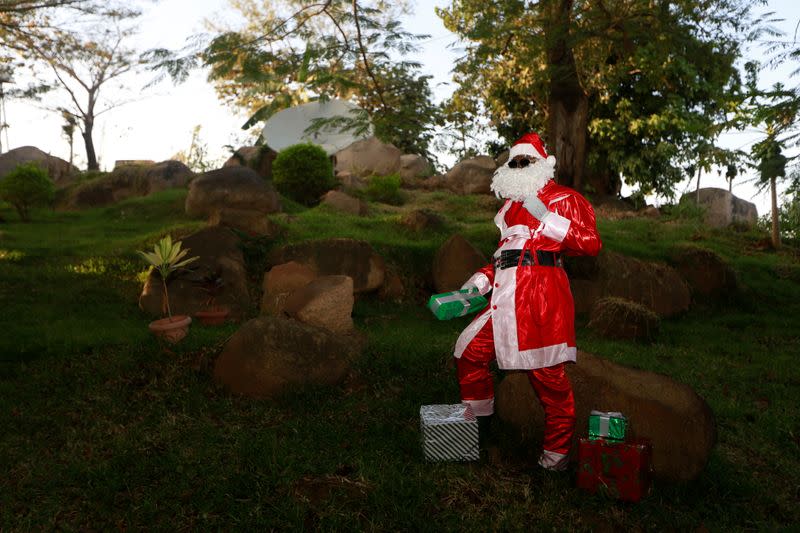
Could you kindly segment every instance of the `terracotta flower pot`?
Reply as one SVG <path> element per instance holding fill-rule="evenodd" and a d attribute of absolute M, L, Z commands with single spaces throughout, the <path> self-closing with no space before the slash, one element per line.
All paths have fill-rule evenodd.
<path fill-rule="evenodd" d="M 230 312 L 229 308 L 216 308 L 197 311 L 194 316 L 205 326 L 222 325 L 225 321 Z"/>
<path fill-rule="evenodd" d="M 175 316 L 164 318 L 151 322 L 148 326 L 151 332 L 157 336 L 172 344 L 176 343 L 185 337 L 188 333 L 189 326 L 191 322 L 191 317 L 184 315 L 175 315 Z"/>

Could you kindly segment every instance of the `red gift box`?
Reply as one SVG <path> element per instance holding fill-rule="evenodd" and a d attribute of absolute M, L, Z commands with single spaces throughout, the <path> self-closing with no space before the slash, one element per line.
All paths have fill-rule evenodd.
<path fill-rule="evenodd" d="M 638 502 L 649 493 L 651 480 L 652 448 L 651 442 L 646 439 L 634 439 L 624 442 L 614 442 L 581 438 L 579 442 L 577 484 L 579 488 L 585 489 L 593 493 L 598 492 L 623 501 Z"/>

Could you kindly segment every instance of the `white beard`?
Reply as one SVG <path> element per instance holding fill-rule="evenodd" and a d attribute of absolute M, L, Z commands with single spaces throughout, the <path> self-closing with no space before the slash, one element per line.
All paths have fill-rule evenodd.
<path fill-rule="evenodd" d="M 540 189 L 554 176 L 555 158 L 551 156 L 544 160 L 538 160 L 534 163 L 524 168 L 510 168 L 506 164 L 498 168 L 494 173 L 490 188 L 498 198 L 509 199 L 513 201 L 522 201 L 537 194 Z"/>

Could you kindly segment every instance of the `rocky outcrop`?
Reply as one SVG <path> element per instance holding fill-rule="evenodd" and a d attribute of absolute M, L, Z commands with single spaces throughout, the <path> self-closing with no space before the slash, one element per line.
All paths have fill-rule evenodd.
<path fill-rule="evenodd" d="M 352 312 L 354 303 L 353 288 L 353 280 L 348 276 L 334 275 L 320 277 L 295 290 L 287 297 L 284 307 L 284 312 L 299 321 L 325 329 L 334 333 L 344 334 L 351 333 L 354 328 L 352 318 Z"/>
<path fill-rule="evenodd" d="M 752 203 L 737 197 L 727 190 L 719 188 L 700 188 L 699 193 L 699 205 L 705 208 L 704 220 L 707 225 L 717 228 L 723 228 L 733 224 L 739 224 L 752 227 L 757 223 L 758 214 L 756 206 Z M 681 203 L 687 202 L 696 203 L 698 196 L 697 191 L 684 194 L 680 199 Z"/>
<path fill-rule="evenodd" d="M 245 323 L 229 340 L 215 363 L 214 378 L 234 393 L 256 398 L 271 398 L 304 385 L 334 385 L 343 380 L 361 348 L 362 341 L 356 336 L 344 336 L 282 316 L 263 315 Z"/>
<path fill-rule="evenodd" d="M 201 217 L 210 216 L 213 212 L 222 208 L 230 208 L 255 211 L 266 214 L 280 211 L 279 195 L 272 186 L 251 169 L 243 166 L 232 166 L 215 170 L 202 174 L 192 181 L 186 200 L 186 211 L 190 216 Z"/>
<path fill-rule="evenodd" d="M 675 269 L 665 264 L 644 261 L 603 250 L 598 257 L 585 257 L 567 258 L 566 264 L 577 313 L 588 313 L 599 298 L 611 296 L 626 299 L 645 306 L 663 317 L 673 316 L 688 310 L 691 300 L 689 289 L 685 281 Z"/>
<path fill-rule="evenodd" d="M 671 262 L 679 273 L 687 282 L 696 301 L 713 301 L 731 298 L 739 292 L 739 285 L 736 274 L 730 265 L 725 262 L 719 255 L 710 250 L 693 246 L 679 246 L 671 251 Z"/>
<path fill-rule="evenodd" d="M 478 156 L 473 158 L 463 160 L 458 163 L 444 175 L 443 180 L 449 190 L 459 194 L 491 194 L 490 188 L 491 182 L 496 166 L 494 159 L 488 156 Z"/>
<path fill-rule="evenodd" d="M 402 152 L 393 145 L 382 142 L 374 137 L 355 142 L 336 154 L 336 172 L 349 172 L 352 176 L 365 177 L 376 175 L 388 175 L 400 171 Z"/>
<path fill-rule="evenodd" d="M 375 252 L 368 242 L 344 238 L 322 240 L 305 242 L 287 246 L 277 249 L 270 253 L 268 260 L 269 264 L 276 265 L 293 261 L 309 266 L 321 276 L 334 275 L 345 275 L 353 279 L 355 294 L 377 290 L 384 282 L 386 268 L 383 258 Z"/>
<path fill-rule="evenodd" d="M 46 171 L 57 187 L 69 184 L 79 172 L 77 168 L 66 161 L 57 157 L 52 156 L 33 146 L 23 146 L 8 151 L 4 153 L 0 154 L 0 181 L 8 173 L 19 165 L 25 163 L 36 163 Z"/>
<path fill-rule="evenodd" d="M 337 211 L 356 216 L 364 216 L 368 214 L 368 207 L 365 202 L 357 198 L 348 195 L 339 191 L 333 190 L 326 193 L 322 198 L 321 205 L 325 205 Z"/>
<path fill-rule="evenodd" d="M 416 209 L 405 214 L 399 222 L 402 226 L 415 233 L 419 233 L 438 230 L 442 228 L 444 224 L 444 219 L 439 215 L 432 211 L 424 209 Z"/>
<path fill-rule="evenodd" d="M 281 228 L 276 224 L 269 220 L 265 214 L 254 210 L 230 208 L 221 208 L 212 212 L 208 218 L 208 226 L 222 226 L 238 230 L 252 236 L 258 236 L 276 238 L 281 232 Z"/>
<path fill-rule="evenodd" d="M 478 269 L 484 267 L 488 262 L 483 254 L 461 235 L 455 234 L 448 239 L 436 252 L 433 264 L 433 282 L 437 293 L 442 293 L 459 289 Z"/>
<path fill-rule="evenodd" d="M 265 274 L 262 286 L 263 290 L 263 295 L 260 308 L 261 312 L 275 314 L 283 313 L 286 301 L 290 294 L 306 285 L 318 277 L 315 270 L 309 266 L 293 261 L 282 264 L 276 265 Z"/>
<path fill-rule="evenodd" d="M 429 161 L 424 156 L 413 154 L 403 154 L 400 159 L 400 163 L 399 174 L 402 180 L 403 186 L 414 186 L 420 178 L 429 177 L 432 173 L 432 167 Z"/>
<path fill-rule="evenodd" d="M 705 467 L 716 440 L 716 427 L 713 414 L 707 403 L 689 387 L 663 375 L 622 366 L 581 351 L 575 364 L 566 367 L 575 395 L 577 421 L 573 453 L 577 448 L 577 439 L 587 436 L 588 418 L 591 409 L 622 412 L 628 419 L 632 436 L 650 438 L 653 444 L 653 473 L 659 478 L 676 481 L 694 480 Z M 520 441 L 536 448 L 541 447 L 544 418 L 542 408 L 524 372 L 508 372 L 496 391 L 496 406 L 499 417 Z"/>
<path fill-rule="evenodd" d="M 228 167 L 242 166 L 250 168 L 260 175 L 263 179 L 272 180 L 272 164 L 278 153 L 263 144 L 262 146 L 247 146 L 241 147 L 235 151 L 233 155 L 223 164 L 223 168 Z"/>
<path fill-rule="evenodd" d="M 660 319 L 654 312 L 644 306 L 622 298 L 612 297 L 605 297 L 598 300 L 594 305 L 591 312 L 588 327 L 599 335 L 607 338 L 629 340 L 653 340 L 658 334 Z"/>
<path fill-rule="evenodd" d="M 192 315 L 197 311 L 207 309 L 208 295 L 199 284 L 205 277 L 218 273 L 224 283 L 216 299 L 215 305 L 229 307 L 231 319 L 242 318 L 250 308 L 250 299 L 247 284 L 247 275 L 239 238 L 231 231 L 222 227 L 209 227 L 182 239 L 182 249 L 189 249 L 188 257 L 195 256 L 200 258 L 191 264 L 191 269 L 175 273 L 168 281 L 171 313 Z M 150 272 L 139 298 L 139 307 L 153 316 L 163 316 L 163 289 L 160 277 L 154 270 Z"/>

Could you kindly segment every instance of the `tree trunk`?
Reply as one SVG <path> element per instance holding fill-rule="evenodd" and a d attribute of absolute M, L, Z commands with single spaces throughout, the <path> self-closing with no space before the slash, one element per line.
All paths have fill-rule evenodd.
<path fill-rule="evenodd" d="M 96 158 L 96 155 L 92 137 L 93 123 L 93 119 L 86 119 L 84 122 L 84 128 L 82 135 L 84 141 L 87 159 L 87 169 L 90 171 L 94 171 L 99 170 L 99 165 Z"/>
<path fill-rule="evenodd" d="M 773 247 L 777 249 L 781 246 L 780 233 L 780 227 L 778 205 L 777 200 L 776 177 L 770 178 L 771 198 L 771 219 L 772 233 L 771 238 Z"/>
<path fill-rule="evenodd" d="M 700 206 L 700 186 L 701 172 L 701 168 L 699 164 L 698 165 L 697 171 L 696 190 L 696 205 Z"/>
<path fill-rule="evenodd" d="M 580 83 L 570 38 L 571 12 L 574 0 L 553 0 L 544 4 L 544 9 L 547 13 L 549 22 L 545 29 L 547 44 L 547 57 L 550 76 L 548 120 L 548 143 L 557 162 L 556 179 L 558 183 L 582 190 L 586 165 L 586 159 L 588 116 L 588 98 Z"/>

